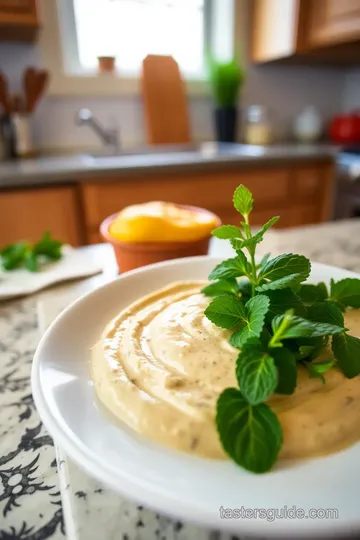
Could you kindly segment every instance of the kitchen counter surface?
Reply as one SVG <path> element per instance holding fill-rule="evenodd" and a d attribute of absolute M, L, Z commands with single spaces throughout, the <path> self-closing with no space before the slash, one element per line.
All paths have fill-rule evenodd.
<path fill-rule="evenodd" d="M 61 448 L 56 447 L 39 418 L 32 399 L 30 383 L 30 371 L 35 348 L 42 332 L 63 309 L 81 295 L 114 278 L 116 274 L 113 255 L 108 245 L 87 247 L 104 267 L 104 274 L 53 288 L 24 300 L 0 303 L 0 456 L 0 485 L 2 494 L 0 498 L 0 538 L 32 540 L 65 540 L 65 529 L 69 540 L 202 540 L 247 540 L 243 538 L 207 531 L 196 526 L 167 518 L 121 497 L 85 473 L 68 458 Z M 310 227 L 268 232 L 259 247 L 259 256 L 269 251 L 274 255 L 285 252 L 301 253 L 318 262 L 337 265 L 360 273 L 360 218 L 347 221 L 335 222 Z M 225 258 L 234 254 L 227 242 L 213 238 L 210 253 Z"/>
<path fill-rule="evenodd" d="M 145 149 L 143 153 L 127 152 L 117 156 L 105 156 L 97 157 L 87 154 L 52 157 L 44 157 L 8 162 L 0 164 L 0 188 L 10 188 L 31 187 L 37 185 L 50 185 L 60 183 L 74 183 L 82 179 L 91 180 L 100 176 L 130 176 L 145 173 L 204 170 L 218 166 L 225 167 L 249 167 L 290 162 L 308 162 L 328 161 L 334 159 L 337 153 L 337 148 L 330 144 L 304 145 L 275 145 L 266 147 L 236 144 L 227 144 L 205 143 L 197 147 L 188 147 L 181 146 L 168 149 Z"/>

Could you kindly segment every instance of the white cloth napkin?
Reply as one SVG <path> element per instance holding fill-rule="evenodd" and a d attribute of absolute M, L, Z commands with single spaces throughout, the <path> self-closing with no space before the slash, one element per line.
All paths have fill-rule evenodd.
<path fill-rule="evenodd" d="M 102 271 L 102 267 L 93 258 L 91 254 L 86 250 L 78 250 L 64 245 L 63 252 L 63 256 L 59 261 L 47 263 L 41 266 L 38 272 L 33 273 L 24 269 L 20 269 L 7 272 L 0 270 L 0 300 L 10 299 L 14 297 L 32 294 L 52 285 L 60 282 L 94 275 Z"/>

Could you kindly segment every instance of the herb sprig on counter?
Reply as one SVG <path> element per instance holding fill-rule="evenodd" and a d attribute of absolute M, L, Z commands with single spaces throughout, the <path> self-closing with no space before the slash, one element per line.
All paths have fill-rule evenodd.
<path fill-rule="evenodd" d="M 241 216 L 240 226 L 223 225 L 211 233 L 218 238 L 230 241 L 236 256 L 221 263 L 214 268 L 209 277 L 211 283 L 203 289 L 203 293 L 213 298 L 205 311 L 206 317 L 217 326 L 231 331 L 230 344 L 239 350 L 235 368 L 238 388 L 226 388 L 217 401 L 216 422 L 220 440 L 225 451 L 237 464 L 255 473 L 263 473 L 271 469 L 277 459 L 283 440 L 281 425 L 276 415 L 266 402 L 273 393 L 291 395 L 296 389 L 298 364 L 305 366 L 311 378 L 318 377 L 324 384 L 326 372 L 336 365 L 348 379 L 360 375 L 360 340 L 350 335 L 344 325 L 343 313 L 347 307 L 360 308 L 360 280 L 352 278 L 330 283 L 330 289 L 323 282 L 316 285 L 304 283 L 310 275 L 311 263 L 305 256 L 294 254 L 284 254 L 272 259 L 268 255 L 257 265 L 255 256 L 257 245 L 262 241 L 266 231 L 278 221 L 279 217 L 272 218 L 253 235 L 250 225 L 250 217 L 253 207 L 253 196 L 245 186 L 241 185 L 236 189 L 233 199 L 234 206 Z M 335 360 L 319 361 L 319 356 L 330 343 Z"/>
<path fill-rule="evenodd" d="M 8 245 L 0 251 L 0 261 L 2 269 L 8 271 L 14 270 L 20 268 L 25 268 L 32 272 L 38 271 L 41 261 L 51 261 L 59 260 L 62 256 L 62 249 L 63 243 L 52 238 L 49 231 L 45 231 L 40 240 L 34 244 L 24 241 Z"/>

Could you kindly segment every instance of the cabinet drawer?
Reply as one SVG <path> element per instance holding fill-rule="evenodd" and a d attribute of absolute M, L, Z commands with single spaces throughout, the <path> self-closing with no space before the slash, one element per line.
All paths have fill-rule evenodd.
<path fill-rule="evenodd" d="M 321 168 L 317 167 L 301 168 L 295 173 L 294 178 L 295 180 L 293 188 L 294 188 L 294 194 L 295 200 L 301 199 L 310 202 L 314 198 L 318 198 L 320 193 L 321 187 L 322 175 L 323 173 Z"/>
<path fill-rule="evenodd" d="M 90 245 L 101 243 L 104 243 L 104 240 L 101 235 L 100 232 L 87 232 L 86 237 L 86 243 Z"/>
<path fill-rule="evenodd" d="M 0 41 L 8 40 L 11 41 L 31 41 L 34 39 L 39 24 L 37 16 L 36 4 L 36 0 L 0 0 Z"/>
<path fill-rule="evenodd" d="M 45 230 L 49 230 L 55 238 L 67 243 L 77 246 L 82 244 L 82 238 L 79 207 L 75 187 L 62 187 L 60 188 L 30 189 L 15 191 L 0 192 L 0 248 L 6 244 L 26 240 L 33 242 L 38 241 Z"/>
<path fill-rule="evenodd" d="M 5 11 L 15 13 L 30 13 L 34 11 L 34 4 L 33 0 L 0 0 L 0 11 Z"/>
<path fill-rule="evenodd" d="M 253 193 L 257 209 L 268 208 L 284 204 L 288 197 L 289 189 L 289 170 L 270 170 L 250 172 L 246 171 L 217 172 L 210 174 L 200 174 L 196 175 L 157 177 L 150 176 L 146 178 L 120 179 L 112 181 L 95 182 L 83 184 L 82 189 L 87 229 L 96 229 L 104 218 L 116 212 L 129 205 L 155 200 L 160 200 L 203 207 L 223 216 L 232 212 L 232 199 L 235 188 L 241 183 L 247 186 Z"/>
<path fill-rule="evenodd" d="M 251 223 L 256 226 L 265 224 L 272 216 L 278 215 L 280 218 L 274 228 L 282 228 L 295 227 L 307 224 L 316 223 L 319 221 L 319 213 L 317 205 L 300 205 L 287 208 L 279 208 L 271 212 L 267 211 L 253 213 Z"/>

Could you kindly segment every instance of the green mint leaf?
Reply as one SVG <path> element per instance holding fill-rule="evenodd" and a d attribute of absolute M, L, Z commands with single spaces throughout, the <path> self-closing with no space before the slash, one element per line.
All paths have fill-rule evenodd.
<path fill-rule="evenodd" d="M 303 360 L 311 361 L 317 358 L 327 345 L 329 340 L 329 336 L 325 336 L 321 337 L 316 337 L 310 338 L 306 337 L 302 338 L 298 338 L 294 340 L 290 340 L 286 342 L 286 347 L 292 351 L 296 359 Z"/>
<path fill-rule="evenodd" d="M 279 216 L 274 216 L 265 223 L 260 229 L 253 237 L 254 240 L 255 238 L 255 243 L 257 244 L 261 242 L 265 233 L 269 229 L 277 223 L 280 218 Z"/>
<path fill-rule="evenodd" d="M 33 247 L 34 254 L 44 256 L 54 260 L 61 259 L 62 253 L 61 254 L 63 243 L 59 241 L 52 238 L 50 232 L 46 231 L 43 235 L 39 242 L 36 243 Z"/>
<path fill-rule="evenodd" d="M 330 299 L 334 300 L 343 306 L 346 307 L 360 308 L 360 279 L 352 278 L 347 278 L 337 282 L 331 281 Z"/>
<path fill-rule="evenodd" d="M 308 307 L 308 318 L 312 321 L 318 322 L 322 322 L 336 325 L 340 327 L 344 327 L 344 318 L 343 314 L 339 308 L 334 304 L 330 302 L 318 302 Z"/>
<path fill-rule="evenodd" d="M 302 301 L 306 304 L 312 304 L 315 302 L 322 302 L 328 298 L 328 292 L 325 284 L 322 282 L 316 285 L 310 284 L 302 284 L 298 292 L 298 294 Z"/>
<path fill-rule="evenodd" d="M 316 363 L 306 362 L 304 364 L 309 373 L 310 378 L 319 378 L 325 385 L 325 379 L 324 374 L 328 371 L 334 366 L 336 362 L 333 360 L 327 360 L 329 361 L 320 362 Z"/>
<path fill-rule="evenodd" d="M 276 393 L 287 395 L 289 395 L 293 393 L 296 387 L 297 381 L 297 370 L 296 361 L 294 356 L 288 349 L 284 348 L 274 348 L 271 352 L 271 356 L 273 357 L 278 374 L 278 383 L 276 389 Z"/>
<path fill-rule="evenodd" d="M 247 312 L 245 307 L 242 303 L 240 299 L 232 295 L 224 295 L 214 298 L 204 312 L 206 317 L 217 326 L 228 329 L 232 329 L 240 324 L 245 324 L 247 320 Z"/>
<path fill-rule="evenodd" d="M 267 349 L 271 338 L 272 337 L 268 329 L 267 329 L 265 325 L 259 339 L 259 340 L 262 345 L 262 347 Z"/>
<path fill-rule="evenodd" d="M 317 356 L 321 349 L 320 349 L 313 345 L 301 345 L 299 348 L 299 355 L 301 359 L 307 359 L 312 360 L 314 353 Z"/>
<path fill-rule="evenodd" d="M 25 256 L 24 262 L 25 268 L 31 272 L 37 272 L 38 270 L 38 264 L 37 257 L 33 250 L 28 250 Z"/>
<path fill-rule="evenodd" d="M 287 288 L 292 288 L 308 278 L 311 268 L 311 262 L 305 257 L 300 255 L 288 254 L 284 254 L 268 261 L 262 268 L 259 274 L 260 284 L 257 288 L 258 291 L 263 292 L 269 290 L 275 290 Z"/>
<path fill-rule="evenodd" d="M 243 276 L 245 276 L 247 271 L 248 266 L 248 262 L 244 254 L 241 251 L 235 258 L 229 259 L 221 263 L 215 267 L 212 271 L 209 276 L 209 280 L 226 279 L 231 279 Z"/>
<path fill-rule="evenodd" d="M 236 365 L 236 374 L 239 386 L 242 394 L 250 405 L 257 405 L 267 399 L 274 391 L 278 383 L 278 379 L 277 370 L 275 366 L 274 360 L 269 354 L 265 352 L 257 345 L 251 345 L 243 348 L 238 357 Z"/>
<path fill-rule="evenodd" d="M 265 296 L 259 295 L 250 299 L 245 306 L 245 320 L 244 318 L 245 325 L 234 333 L 230 338 L 229 342 L 233 346 L 239 348 L 243 347 L 250 339 L 260 337 L 265 321 L 265 316 L 269 308 L 270 300 Z"/>
<path fill-rule="evenodd" d="M 301 279 L 301 275 L 298 273 L 290 274 L 276 280 L 272 281 L 265 282 L 260 285 L 256 287 L 256 290 L 260 292 L 265 292 L 271 290 L 280 290 L 295 286 L 298 284 Z"/>
<path fill-rule="evenodd" d="M 238 253 L 245 248 L 253 247 L 257 244 L 255 236 L 252 236 L 252 237 L 242 240 L 237 239 L 233 238 L 230 240 L 232 248 Z"/>
<path fill-rule="evenodd" d="M 279 315 L 274 318 L 272 322 L 273 337 L 270 342 L 270 347 L 277 347 L 282 346 L 280 342 L 286 339 L 292 339 L 302 337 L 309 337 L 307 338 L 319 337 L 337 334 L 343 332 L 344 328 L 335 325 L 324 323 L 313 322 L 294 315 L 290 310 L 283 315 Z"/>
<path fill-rule="evenodd" d="M 330 360 L 321 362 L 315 363 L 313 363 L 312 366 L 317 373 L 325 373 L 331 369 L 337 363 L 333 360 Z"/>
<path fill-rule="evenodd" d="M 343 333 L 333 336 L 332 343 L 332 350 L 337 362 L 337 365 L 346 377 L 351 379 L 360 374 L 360 339 Z"/>
<path fill-rule="evenodd" d="M 238 253 L 242 253 L 242 250 L 244 246 L 244 240 L 240 240 L 235 238 L 232 238 L 230 241 L 232 248 Z"/>
<path fill-rule="evenodd" d="M 304 359 L 311 358 L 311 356 L 314 352 L 317 349 L 313 346 L 309 345 L 303 345 L 299 347 L 299 354 L 301 359 Z"/>
<path fill-rule="evenodd" d="M 248 279 L 244 278 L 243 278 L 238 281 L 238 291 L 241 295 L 242 301 L 246 301 L 251 298 L 252 292 L 252 287 L 251 283 Z"/>
<path fill-rule="evenodd" d="M 204 287 L 201 291 L 204 294 L 208 296 L 213 297 L 225 294 L 238 294 L 238 286 L 237 282 L 235 278 L 231 279 L 221 280 L 216 281 Z"/>
<path fill-rule="evenodd" d="M 243 238 L 243 234 L 240 228 L 233 225 L 223 225 L 212 231 L 212 235 L 220 239 L 224 239 Z"/>
<path fill-rule="evenodd" d="M 253 208 L 253 198 L 252 194 L 244 185 L 240 185 L 234 192 L 233 200 L 233 204 L 236 210 L 242 215 L 246 218 L 251 212 Z"/>
<path fill-rule="evenodd" d="M 261 269 L 268 261 L 270 257 L 270 253 L 267 253 L 262 259 L 258 265 L 257 264 L 257 269 Z"/>
<path fill-rule="evenodd" d="M 249 225 L 249 231 L 248 236 L 250 237 L 243 240 L 239 240 L 234 238 L 230 241 L 233 248 L 238 252 L 242 249 L 251 247 L 251 248 L 255 246 L 261 242 L 266 231 L 276 223 L 279 219 L 278 216 L 270 219 L 255 235 L 251 236 L 251 231 Z M 244 229 L 246 224 L 243 224 Z"/>
<path fill-rule="evenodd" d="M 274 281 L 283 278 L 292 274 L 299 274 L 299 282 L 304 281 L 309 277 L 311 266 L 310 261 L 305 257 L 301 255 L 288 254 L 284 254 L 268 261 L 259 273 L 259 278 Z"/>
<path fill-rule="evenodd" d="M 263 473 L 270 470 L 276 462 L 283 440 L 281 427 L 277 417 L 267 405 L 263 404 L 253 406 L 249 405 L 240 392 L 234 388 L 225 389 L 217 401 L 216 424 L 221 443 L 226 453 L 240 466 L 254 473 Z"/>
<path fill-rule="evenodd" d="M 294 311 L 294 314 L 303 317 L 307 316 L 306 308 L 298 296 L 289 288 L 274 290 L 267 290 L 264 294 L 268 297 L 270 301 L 270 305 L 268 315 L 271 318 L 276 315 L 281 314 L 291 309 Z"/>
<path fill-rule="evenodd" d="M 28 248 L 27 242 L 20 242 L 18 243 L 12 244 L 5 247 L 0 253 L 1 265 L 4 270 L 8 271 L 13 270 L 23 265 Z"/>

